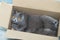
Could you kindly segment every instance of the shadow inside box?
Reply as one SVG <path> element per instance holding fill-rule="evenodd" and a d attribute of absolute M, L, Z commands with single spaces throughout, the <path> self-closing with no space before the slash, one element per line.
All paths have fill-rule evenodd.
<path fill-rule="evenodd" d="M 22 40 L 20 39 L 8 38 L 8 40 Z"/>

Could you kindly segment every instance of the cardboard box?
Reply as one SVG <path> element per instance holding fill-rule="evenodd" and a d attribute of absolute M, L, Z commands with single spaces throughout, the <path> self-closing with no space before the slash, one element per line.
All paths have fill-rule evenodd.
<path fill-rule="evenodd" d="M 12 6 L 5 3 L 2 3 L 1 9 L 2 9 L 0 13 L 0 19 L 1 17 L 0 24 L 0 25 L 8 29 L 7 31 L 6 36 L 9 38 L 16 38 L 24 40 L 58 40 L 58 36 L 60 36 L 60 9 L 58 4 L 60 3 L 56 3 L 54 0 L 42 1 L 40 3 L 40 0 L 13 0 L 13 4 L 15 5 Z M 33 33 L 21 32 L 22 31 L 18 32 L 20 31 L 10 30 L 8 28 L 9 26 L 10 20 L 12 9 L 13 8 L 20 11 L 24 11 L 26 13 L 40 15 L 48 15 L 58 19 L 59 21 L 58 35 L 57 37 L 48 36 L 44 35 L 34 34 Z M 38 4 L 38 5 L 37 6 L 37 4 Z M 8 11 L 6 11 L 6 10 L 7 10 Z M 3 13 L 3 11 L 4 11 L 4 12 Z M 6 16 L 5 14 L 6 13 Z"/>
<path fill-rule="evenodd" d="M 60 3 L 55 0 L 13 0 L 14 6 L 18 6 L 27 8 L 38 9 L 43 10 L 56 12 L 60 12 Z"/>
<path fill-rule="evenodd" d="M 29 40 L 27 39 L 34 40 L 36 37 L 36 40 L 41 40 L 39 39 L 44 40 L 44 39 L 49 40 L 58 40 L 58 37 L 60 35 L 59 32 L 60 32 L 58 28 L 58 36 L 57 37 L 48 36 L 44 35 L 35 34 L 31 33 L 23 32 L 13 30 L 9 30 L 7 33 L 8 37 L 16 38 L 20 39 L 19 38 L 21 39 L 22 37 L 22 40 Z M 24 11 L 26 13 L 39 15 L 49 15 L 58 19 L 59 19 L 59 17 L 60 13 L 47 11 L 39 10 L 29 8 L 31 9 L 28 8 L 20 7 L 13 6 L 15 7 L 13 8 L 20 11 Z M 10 33 L 9 34 L 9 32 L 10 32 Z M 15 34 L 14 35 L 14 33 L 15 33 Z M 42 37 L 42 38 L 41 39 L 41 37 Z"/>
<path fill-rule="evenodd" d="M 9 22 L 12 9 L 12 5 L 10 5 L 6 3 L 3 3 L 2 1 L 0 8 L 1 12 L 0 10 L 0 16 L 1 20 L 0 21 L 0 25 L 6 28 L 8 28 L 8 26 Z"/>

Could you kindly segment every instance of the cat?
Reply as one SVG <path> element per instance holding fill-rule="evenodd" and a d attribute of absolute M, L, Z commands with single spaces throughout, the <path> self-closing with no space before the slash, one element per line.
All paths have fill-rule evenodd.
<path fill-rule="evenodd" d="M 14 11 L 12 15 L 11 21 L 11 25 L 14 30 L 27 32 L 39 34 L 42 34 L 52 36 L 56 36 L 57 32 L 58 24 L 58 20 L 50 16 L 46 15 L 40 15 L 42 16 L 38 15 L 29 15 L 22 12 L 16 11 Z"/>
<path fill-rule="evenodd" d="M 58 25 L 58 20 L 57 20 L 52 17 L 46 15 L 42 15 L 44 16 L 41 16 L 41 18 L 44 23 L 44 27 L 47 28 L 51 28 L 53 30 L 57 29 Z"/>
<path fill-rule="evenodd" d="M 38 28 L 42 28 L 43 25 L 41 19 L 40 20 L 40 15 L 29 15 L 28 23 L 28 27 L 26 32 L 29 32 L 36 33 L 36 31 Z"/>
<path fill-rule="evenodd" d="M 27 19 L 26 21 L 27 17 L 27 15 L 25 15 L 25 14 L 21 12 L 15 11 L 12 16 L 11 20 L 12 24 L 12 28 L 19 31 L 24 31 L 24 30 L 27 26 L 27 21 L 26 23 Z"/>
<path fill-rule="evenodd" d="M 44 15 L 42 15 L 41 18 L 44 23 L 44 29 L 43 34 L 51 35 L 52 36 L 56 36 L 57 32 L 58 24 L 58 20 L 57 20 L 54 18 L 50 16 Z"/>

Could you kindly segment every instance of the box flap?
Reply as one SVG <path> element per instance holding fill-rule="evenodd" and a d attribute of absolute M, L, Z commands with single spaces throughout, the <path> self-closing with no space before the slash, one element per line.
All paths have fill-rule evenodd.
<path fill-rule="evenodd" d="M 0 26 L 2 26 L 8 28 L 8 26 L 11 14 L 12 9 L 12 5 L 6 4 L 7 3 L 2 3 L 0 9 Z"/>
<path fill-rule="evenodd" d="M 13 0 L 13 2 L 14 6 L 23 7 L 35 9 L 38 9 L 43 10 L 56 12 L 60 12 L 60 3 L 58 2 L 55 1 L 57 0 Z"/>
<path fill-rule="evenodd" d="M 12 30 L 8 30 L 6 34 L 8 38 L 15 38 L 25 40 L 41 40 L 39 39 L 44 40 L 58 40 L 58 38 L 57 37 L 53 37 L 42 35 L 35 34 L 31 33 L 21 32 L 20 30 L 20 32 Z"/>

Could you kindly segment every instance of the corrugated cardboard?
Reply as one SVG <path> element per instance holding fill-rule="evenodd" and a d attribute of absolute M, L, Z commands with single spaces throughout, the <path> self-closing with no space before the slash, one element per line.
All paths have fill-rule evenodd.
<path fill-rule="evenodd" d="M 1 3 L 0 10 L 0 19 L 1 17 L 0 21 L 0 25 L 6 28 L 8 28 L 8 26 L 11 14 L 12 8 L 12 6 L 5 3 Z"/>
<path fill-rule="evenodd" d="M 35 34 L 23 32 L 20 32 L 12 30 L 8 30 L 7 33 L 7 37 L 10 38 L 15 38 L 25 40 L 58 40 L 58 37 L 54 37 L 42 35 Z"/>
<path fill-rule="evenodd" d="M 26 7 L 26 8 L 39 9 L 48 11 L 59 12 L 60 12 L 60 2 L 58 2 L 55 0 L 13 0 L 14 7 L 15 6 Z"/>
<path fill-rule="evenodd" d="M 28 13 L 28 14 L 36 14 L 36 15 L 49 15 L 51 16 L 58 19 L 59 20 L 60 17 L 60 7 L 59 7 L 59 3 L 57 3 L 56 1 L 52 0 L 41 1 L 41 0 L 13 0 L 13 3 L 14 4 L 13 7 L 12 6 L 5 3 L 2 3 L 2 6 L 0 7 L 0 9 L 2 9 L 0 13 L 0 18 L 2 19 L 0 21 L 0 25 L 4 27 L 7 28 L 8 30 L 7 31 L 6 35 L 8 38 L 18 38 L 18 39 L 22 39 L 22 40 L 58 40 L 58 36 L 60 36 L 60 24 L 59 24 L 59 29 L 58 29 L 58 36 L 57 37 L 47 36 L 46 35 L 32 34 L 32 33 L 26 33 L 26 32 L 22 32 L 20 31 L 20 32 L 19 31 L 11 30 L 8 29 L 8 26 L 9 26 L 9 21 L 10 21 L 11 13 L 12 12 L 12 8 L 16 9 L 16 10 L 19 10 L 19 11 L 24 11 L 25 13 Z M 59 23 L 60 23 L 60 22 Z"/>
<path fill-rule="evenodd" d="M 14 4 L 14 6 L 17 6 L 17 7 L 23 7 L 23 9 L 22 8 L 19 9 L 24 10 L 26 12 L 26 10 L 27 10 L 27 12 L 29 11 L 29 12 L 32 12 L 27 9 L 25 10 L 24 8 L 31 8 L 31 9 L 36 9 L 35 11 L 33 11 L 34 13 L 38 13 L 39 14 L 39 12 L 37 12 L 36 10 L 40 10 L 40 14 L 42 12 L 42 13 L 45 13 L 45 14 L 50 15 L 52 16 L 53 15 L 54 16 L 54 13 L 60 13 L 60 2 L 58 2 L 56 0 L 13 0 L 13 4 Z M 60 25 L 58 30 L 59 32 L 58 32 L 58 36 L 60 36 Z M 49 12 L 43 12 L 43 11 L 41 11 L 41 10 L 49 11 Z M 53 14 L 51 12 L 54 12 Z M 60 18 L 60 15 L 58 14 L 57 15 L 59 15 Z M 55 17 L 57 17 L 56 14 Z M 17 8 L 18 10 L 19 8 Z M 31 13 L 32 14 L 32 13 Z"/>

